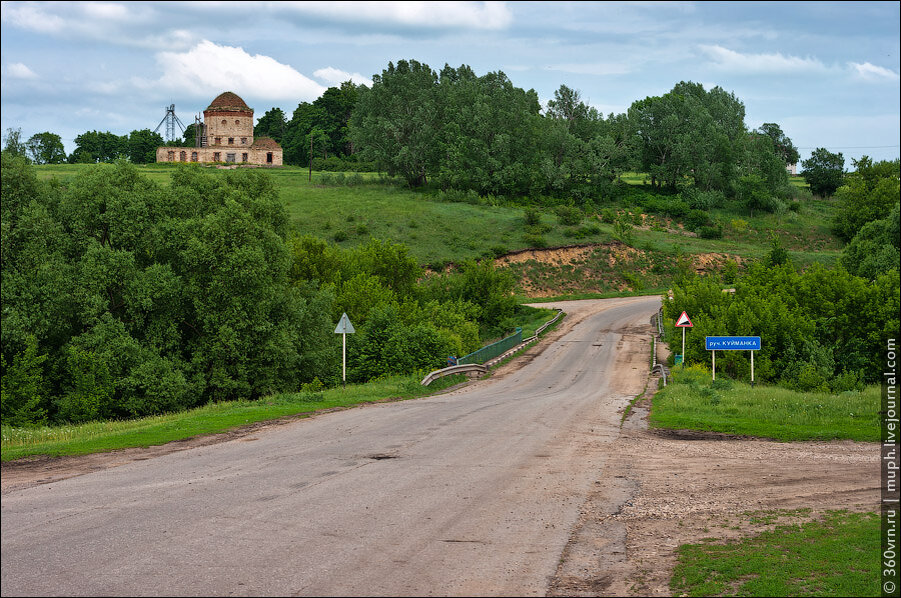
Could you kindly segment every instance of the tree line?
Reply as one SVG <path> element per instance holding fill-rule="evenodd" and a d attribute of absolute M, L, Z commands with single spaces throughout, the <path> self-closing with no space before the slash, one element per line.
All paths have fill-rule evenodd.
<path fill-rule="evenodd" d="M 482 195 L 510 196 L 539 195 L 573 198 L 578 201 L 601 197 L 619 174 L 629 169 L 647 173 L 654 188 L 672 191 L 690 184 L 704 191 L 718 191 L 730 196 L 743 195 L 767 207 L 760 193 L 783 198 L 791 193 L 784 166 L 798 161 L 798 150 L 776 123 L 766 123 L 754 131 L 745 125 L 745 107 L 739 98 L 717 86 L 707 91 L 700 83 L 679 82 L 668 93 L 635 101 L 625 113 L 604 115 L 585 103 L 578 92 L 562 84 L 544 107 L 534 90 L 519 89 L 501 70 L 479 76 L 467 65 L 436 70 L 415 60 L 401 60 L 374 76 L 371 87 L 348 82 L 329 88 L 313 102 L 301 102 L 289 117 L 280 107 L 267 110 L 255 125 L 255 136 L 270 136 L 283 146 L 285 165 L 307 165 L 315 159 L 317 169 L 380 170 L 400 177 L 411 187 L 433 183 L 442 189 L 472 190 Z M 108 162 L 123 156 L 135 163 L 153 162 L 155 148 L 164 144 L 160 135 L 144 130 L 121 136 L 92 130 L 76 137 L 76 149 L 66 157 L 57 136 L 43 132 L 24 142 L 7 140 L 6 149 L 29 157 L 37 163 L 74 162 Z M 194 131 L 190 124 L 181 143 L 194 145 Z"/>

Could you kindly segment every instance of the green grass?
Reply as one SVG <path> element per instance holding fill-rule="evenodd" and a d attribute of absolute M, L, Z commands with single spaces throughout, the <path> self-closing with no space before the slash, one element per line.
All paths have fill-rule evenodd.
<path fill-rule="evenodd" d="M 215 403 L 183 412 L 123 421 L 112 421 L 34 428 L 14 428 L 2 425 L 2 443 L 0 447 L 0 460 L 5 461 L 36 455 L 58 456 L 87 454 L 125 448 L 155 446 L 200 435 L 216 433 L 256 422 L 290 416 L 307 416 L 317 411 L 391 399 L 404 399 L 432 394 L 460 381 L 462 377 L 452 376 L 437 381 L 428 388 L 420 386 L 421 375 L 389 378 L 367 383 L 329 389 L 319 393 L 283 393 L 258 400 Z"/>
<path fill-rule="evenodd" d="M 372 237 L 404 243 L 421 264 L 442 264 L 484 257 L 530 247 L 538 237 L 548 247 L 588 243 L 606 243 L 612 240 L 612 226 L 587 217 L 583 225 L 596 225 L 600 232 L 577 237 L 573 235 L 583 227 L 569 227 L 559 224 L 555 215 L 545 211 L 538 228 L 525 226 L 522 208 L 496 205 L 481 197 L 477 204 L 438 201 L 433 195 L 391 184 L 380 183 L 378 175 L 371 173 L 361 175 L 368 183 L 350 186 L 322 183 L 323 176 L 334 177 L 333 173 L 314 172 L 310 183 L 307 168 L 285 167 L 269 170 L 277 185 L 297 231 L 351 246 L 364 242 Z M 732 253 L 750 259 L 759 259 L 769 250 L 769 236 L 776 233 L 801 267 L 815 261 L 834 263 L 841 246 L 829 231 L 828 222 L 835 208 L 831 200 L 803 200 L 799 212 L 786 211 L 779 214 L 757 214 L 752 217 L 735 204 L 711 211 L 712 218 L 723 227 L 724 239 L 708 240 L 661 230 L 634 230 L 636 247 L 671 256 L 677 247 L 687 253 Z M 45 165 L 35 167 L 39 177 L 67 180 L 91 165 Z M 191 165 L 148 164 L 137 167 L 142 174 L 161 184 L 168 184 L 173 169 Z M 645 177 L 640 173 L 626 173 L 623 177 L 627 183 L 640 185 Z M 746 227 L 734 229 L 731 222 L 744 219 Z M 654 216 L 652 222 L 661 221 Z"/>
<path fill-rule="evenodd" d="M 782 525 L 753 537 L 725 543 L 707 542 L 680 546 L 677 552 L 678 560 L 669 586 L 674 596 L 880 596 L 880 523 L 878 513 L 827 512 L 822 520 L 792 525 Z"/>
<path fill-rule="evenodd" d="M 694 364 L 684 370 L 673 368 L 673 382 L 655 394 L 649 422 L 654 427 L 672 429 L 692 429 L 769 438 L 785 441 L 846 439 L 870 442 L 879 442 L 879 416 L 880 394 L 878 386 L 870 386 L 862 392 L 846 392 L 838 394 L 811 392 L 798 392 L 774 386 L 758 385 L 752 388 L 749 384 L 721 379 L 711 383 L 709 370 Z"/>

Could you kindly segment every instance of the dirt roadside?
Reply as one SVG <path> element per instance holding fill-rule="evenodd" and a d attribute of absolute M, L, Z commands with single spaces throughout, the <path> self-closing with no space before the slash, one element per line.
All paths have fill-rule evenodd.
<path fill-rule="evenodd" d="M 782 443 L 767 440 L 738 438 L 720 434 L 648 430 L 647 419 L 650 401 L 646 394 L 629 415 L 594 492 L 589 496 L 548 592 L 549 596 L 671 596 L 669 585 L 678 546 L 708 538 L 727 540 L 756 534 L 779 525 L 815 519 L 828 510 L 877 511 L 879 504 L 879 444 L 847 441 Z M 751 524 L 753 513 L 764 521 Z M 653 377 L 648 388 L 657 388 Z"/>

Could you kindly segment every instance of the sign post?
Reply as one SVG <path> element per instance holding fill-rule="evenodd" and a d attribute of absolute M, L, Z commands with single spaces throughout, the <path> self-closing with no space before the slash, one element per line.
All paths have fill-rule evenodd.
<path fill-rule="evenodd" d="M 684 310 L 677 320 L 675 324 L 676 327 L 681 327 L 683 332 L 682 335 L 682 367 L 685 368 L 685 333 L 687 328 L 694 327 L 689 317 Z"/>
<path fill-rule="evenodd" d="M 344 386 L 346 387 L 346 334 L 352 334 L 356 332 L 346 313 L 344 313 L 335 330 L 335 334 L 342 334 L 342 381 Z"/>
<path fill-rule="evenodd" d="M 748 337 L 732 336 L 715 337 L 707 336 L 705 340 L 706 349 L 712 351 L 712 380 L 715 380 L 715 354 L 716 350 L 751 350 L 751 379 L 752 387 L 754 384 L 754 351 L 761 350 L 761 340 L 759 336 Z"/>

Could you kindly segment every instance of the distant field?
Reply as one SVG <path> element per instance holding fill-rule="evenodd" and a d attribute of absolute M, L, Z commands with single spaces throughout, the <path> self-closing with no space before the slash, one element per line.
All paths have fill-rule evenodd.
<path fill-rule="evenodd" d="M 404 243 L 422 265 L 437 265 L 497 255 L 542 244 L 548 247 L 590 243 L 610 243 L 613 238 L 613 226 L 588 217 L 578 226 L 561 226 L 554 214 L 545 211 L 538 231 L 526 227 L 522 208 L 439 201 L 430 194 L 378 182 L 378 174 L 362 174 L 366 183 L 355 185 L 323 184 L 323 177 L 334 179 L 335 174 L 315 172 L 310 183 L 308 170 L 300 167 L 270 169 L 298 232 L 326 239 L 345 247 L 356 245 L 372 237 Z M 815 262 L 832 264 L 840 253 L 840 245 L 829 232 L 828 223 L 834 208 L 832 201 L 804 200 L 797 211 L 751 216 L 734 206 L 711 211 L 711 217 L 723 230 L 723 239 L 709 240 L 674 231 L 679 227 L 657 216 L 648 221 L 653 225 L 635 229 L 633 246 L 643 251 L 661 254 L 663 261 L 672 260 L 680 253 L 693 254 L 726 253 L 753 260 L 762 257 L 769 249 L 771 235 L 777 235 L 800 267 Z M 90 166 L 84 165 L 49 165 L 37 167 L 40 178 L 56 177 L 64 181 Z M 138 165 L 138 169 L 149 178 L 161 184 L 168 184 L 172 170 L 183 165 Z M 622 178 L 630 184 L 641 185 L 646 177 L 640 173 L 626 173 Z M 791 184 L 804 186 L 803 179 L 794 176 Z M 613 205 L 616 210 L 625 211 L 625 207 Z"/>

